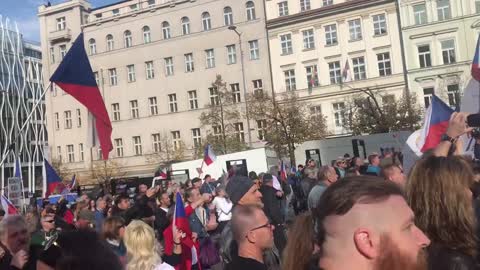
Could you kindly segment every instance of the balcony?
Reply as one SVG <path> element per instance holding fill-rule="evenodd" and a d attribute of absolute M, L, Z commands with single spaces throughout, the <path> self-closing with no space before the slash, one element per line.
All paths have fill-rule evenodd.
<path fill-rule="evenodd" d="M 55 44 L 56 43 L 70 41 L 71 39 L 71 30 L 68 28 L 66 28 L 62 30 L 53 31 L 49 33 L 49 40 L 51 44 Z"/>

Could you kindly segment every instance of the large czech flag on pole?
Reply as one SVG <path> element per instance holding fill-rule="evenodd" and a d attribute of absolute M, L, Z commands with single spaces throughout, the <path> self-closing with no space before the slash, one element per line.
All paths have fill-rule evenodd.
<path fill-rule="evenodd" d="M 175 204 L 175 208 L 173 220 L 173 227 L 172 225 L 173 230 L 176 230 L 176 228 L 186 233 L 190 233 L 190 229 L 189 222 L 186 215 L 185 209 L 181 195 L 178 191 L 176 197 Z"/>
<path fill-rule="evenodd" d="M 425 120 L 424 125 L 421 131 L 419 146 L 420 146 L 421 152 L 425 152 L 430 149 L 435 148 L 439 144 L 441 140 L 441 136 L 446 132 L 450 118 L 454 110 L 446 104 L 439 98 L 433 94 L 431 101 L 431 103 L 425 115 Z"/>
<path fill-rule="evenodd" d="M 45 196 L 46 198 L 54 192 L 56 188 L 62 181 L 62 180 L 54 169 L 49 163 L 46 159 L 44 160 L 45 176 L 47 185 L 46 186 L 47 190 L 45 192 Z"/>
<path fill-rule="evenodd" d="M 109 153 L 113 148 L 111 140 L 112 126 L 103 99 L 101 95 L 85 50 L 84 43 L 83 32 L 77 38 L 68 52 L 50 79 L 50 81 L 56 84 L 62 89 L 69 94 L 86 107 L 91 114 L 95 117 L 95 126 L 97 131 L 104 160 L 108 159 Z"/>
<path fill-rule="evenodd" d="M 204 163 L 208 166 L 214 162 L 215 162 L 216 158 L 216 157 L 215 153 L 214 153 L 211 145 L 209 144 L 205 147 L 204 156 Z"/>
<path fill-rule="evenodd" d="M 480 36 L 478 37 L 476 48 L 475 55 L 472 63 L 471 72 L 472 77 L 477 81 L 480 82 Z"/>

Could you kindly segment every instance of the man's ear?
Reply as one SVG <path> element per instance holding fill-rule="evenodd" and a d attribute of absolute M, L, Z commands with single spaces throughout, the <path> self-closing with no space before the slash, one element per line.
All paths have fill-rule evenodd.
<path fill-rule="evenodd" d="M 355 245 L 360 254 L 361 254 L 368 259 L 374 259 L 378 257 L 380 252 L 379 251 L 379 239 L 375 237 L 371 230 L 366 229 L 364 228 L 360 228 L 362 229 L 357 229 L 354 233 L 354 239 Z"/>

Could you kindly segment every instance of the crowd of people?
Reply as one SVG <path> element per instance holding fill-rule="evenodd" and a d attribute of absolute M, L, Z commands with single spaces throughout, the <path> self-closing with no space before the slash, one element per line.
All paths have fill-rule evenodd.
<path fill-rule="evenodd" d="M 133 197 L 123 194 L 92 197 L 84 194 L 71 206 L 64 199 L 53 205 L 47 201 L 40 207 L 33 206 L 23 215 L 9 215 L 0 221 L 0 269 L 48 269 L 73 270 L 77 269 L 178 270 L 224 269 L 231 270 L 311 270 L 315 269 L 336 270 L 350 269 L 371 270 L 389 269 L 436 270 L 477 269 L 479 264 L 478 239 L 480 231 L 477 226 L 480 215 L 479 193 L 480 167 L 474 161 L 461 155 L 458 138 L 471 130 L 465 124 L 463 113 L 456 113 L 451 117 L 445 138 L 437 147 L 425 153 L 406 176 L 403 172 L 401 155 L 388 149 L 378 153 L 373 153 L 365 160 L 347 155 L 338 158 L 330 165 L 320 166 L 313 160 L 307 160 L 304 166 L 300 165 L 285 176 L 274 167 L 271 171 L 262 173 L 250 172 L 247 177 L 234 170 L 229 175 L 217 180 L 208 175 L 194 178 L 180 185 L 167 180 L 163 185 L 150 188 L 141 184 Z M 0 210 L 0 219 L 6 214 Z"/>

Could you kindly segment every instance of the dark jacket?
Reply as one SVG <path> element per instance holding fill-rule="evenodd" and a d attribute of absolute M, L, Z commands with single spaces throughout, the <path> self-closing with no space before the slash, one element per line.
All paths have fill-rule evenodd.
<path fill-rule="evenodd" d="M 41 247 L 35 246 L 31 246 L 29 252 L 29 258 L 27 262 L 22 269 L 23 270 L 35 270 L 36 268 L 36 262 L 39 254 L 41 250 Z M 0 242 L 0 246 L 5 252 L 4 256 L 0 259 L 0 269 L 3 270 L 18 270 L 19 268 L 12 266 L 11 263 L 13 256 L 5 246 L 1 243 Z"/>
<path fill-rule="evenodd" d="M 431 270 L 476 270 L 478 269 L 474 258 L 455 250 L 437 245 L 433 244 L 428 247 L 428 269 Z"/>
<path fill-rule="evenodd" d="M 157 235 L 160 241 L 164 240 L 163 239 L 163 231 L 168 227 L 170 223 L 167 217 L 167 213 L 163 210 L 161 208 L 157 208 L 155 212 L 155 216 L 154 227 L 157 232 Z"/>
<path fill-rule="evenodd" d="M 284 223 L 283 214 L 281 207 L 281 198 L 276 196 L 276 190 L 272 187 L 264 185 L 259 189 L 262 195 L 262 201 L 264 205 L 264 210 L 265 214 L 269 219 L 272 225 L 276 226 Z"/>
<path fill-rule="evenodd" d="M 202 194 L 207 193 L 213 193 L 220 182 L 220 180 L 215 181 L 210 183 L 206 183 L 208 182 L 203 183 L 200 189 L 200 193 Z"/>
<path fill-rule="evenodd" d="M 197 216 L 197 211 L 194 211 L 189 217 L 189 223 L 191 231 L 197 233 L 198 235 L 199 240 L 208 236 L 208 234 L 203 224 L 201 223 L 200 219 L 201 218 Z M 205 208 L 205 217 L 204 217 L 208 223 L 209 213 L 209 209 L 207 208 Z"/>

